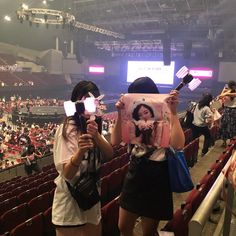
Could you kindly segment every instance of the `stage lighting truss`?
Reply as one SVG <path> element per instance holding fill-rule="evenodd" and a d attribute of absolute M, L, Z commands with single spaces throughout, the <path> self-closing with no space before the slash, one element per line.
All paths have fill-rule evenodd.
<path fill-rule="evenodd" d="M 54 25 L 68 25 L 72 28 L 75 28 L 82 29 L 98 33 L 116 38 L 123 39 L 125 38 L 124 35 L 119 33 L 108 30 L 91 25 L 76 21 L 75 16 L 66 12 L 55 10 L 50 9 L 32 8 L 26 9 L 20 8 L 20 9 L 16 11 L 17 17 L 20 22 L 23 23 L 23 21 L 28 21 L 31 23 L 39 24 Z"/>
<path fill-rule="evenodd" d="M 161 39 L 150 39 L 146 40 L 132 40 L 112 41 L 95 41 L 95 46 L 99 49 L 105 50 L 107 51 L 119 53 L 126 52 L 130 53 L 135 52 L 133 53 L 140 52 L 162 52 L 163 50 L 163 43 Z M 183 43 L 179 42 L 172 42 L 170 46 L 171 46 L 171 51 L 176 52 L 182 51 L 183 49 Z"/>

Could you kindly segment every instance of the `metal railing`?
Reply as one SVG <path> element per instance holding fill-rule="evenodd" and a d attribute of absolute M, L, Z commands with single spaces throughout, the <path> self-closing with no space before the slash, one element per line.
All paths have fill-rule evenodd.
<path fill-rule="evenodd" d="M 225 178 L 224 174 L 221 172 L 220 174 L 199 207 L 193 216 L 189 223 L 189 236 L 200 236 L 205 225 L 211 213 L 213 208 L 221 193 Z M 229 213 L 226 208 L 225 214 L 224 231 L 223 236 L 229 235 L 231 216 L 231 211 L 229 215 Z M 226 203 L 229 207 L 232 207 L 233 196 L 231 193 L 231 188 L 228 188 L 228 192 L 227 196 Z M 231 158 L 230 157 L 223 170 L 227 170 L 231 160 Z"/>

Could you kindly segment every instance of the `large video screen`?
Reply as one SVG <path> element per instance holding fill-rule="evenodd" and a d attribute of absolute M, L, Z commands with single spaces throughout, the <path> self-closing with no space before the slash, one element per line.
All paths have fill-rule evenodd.
<path fill-rule="evenodd" d="M 163 61 L 128 61 L 127 68 L 127 82 L 132 82 L 136 79 L 140 77 L 146 76 L 151 78 L 156 84 L 167 85 L 173 85 L 174 79 L 174 71 L 175 63 L 173 60 L 168 66 L 164 65 Z"/>

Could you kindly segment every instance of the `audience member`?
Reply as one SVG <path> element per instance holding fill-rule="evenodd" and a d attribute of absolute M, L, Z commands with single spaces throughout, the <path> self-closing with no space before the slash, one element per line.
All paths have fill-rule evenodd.
<path fill-rule="evenodd" d="M 67 117 L 63 124 L 62 123 L 55 134 L 54 151 L 54 162 L 59 175 L 55 181 L 57 186 L 55 191 L 52 210 L 52 221 L 56 228 L 56 232 L 57 236 L 85 235 L 94 236 L 101 235 L 101 209 L 100 202 L 95 205 L 90 209 L 85 211 L 79 208 L 78 204 L 72 196 L 67 186 L 66 181 L 73 185 L 87 170 L 88 167 L 89 169 L 88 160 L 96 162 L 96 171 L 98 171 L 101 163 L 100 153 L 101 151 L 101 157 L 108 160 L 112 158 L 113 154 L 113 150 L 111 146 L 102 135 L 98 132 L 99 128 L 99 119 L 96 121 L 91 119 L 83 114 L 76 112 L 73 116 Z M 71 101 L 74 102 L 85 99 L 91 92 L 96 98 L 100 94 L 99 90 L 93 82 L 85 81 L 80 81 L 73 89 L 71 97 Z M 86 118 L 85 125 L 83 122 Z M 95 180 L 99 180 L 98 176 Z"/>
<path fill-rule="evenodd" d="M 235 123 L 236 119 L 236 82 L 234 81 L 229 81 L 226 87 L 225 87 L 220 95 L 221 100 L 222 98 L 223 103 L 223 107 L 221 123 L 221 132 L 220 130 L 222 141 L 223 139 L 223 146 L 225 147 L 227 144 L 227 139 L 230 139 L 236 135 L 236 127 Z"/>
<path fill-rule="evenodd" d="M 22 154 L 21 155 L 23 162 L 24 160 L 25 166 L 25 170 L 27 174 L 28 175 L 32 174 L 34 170 L 36 173 L 41 171 L 40 170 L 40 169 L 37 162 L 38 154 L 36 154 L 35 148 L 33 144 L 29 144 L 27 145 L 26 145 Z"/>
<path fill-rule="evenodd" d="M 172 192 L 170 187 L 168 171 L 168 165 L 165 153 L 166 149 L 162 148 L 156 148 L 152 147 L 153 152 L 150 153 L 150 147 L 146 146 L 143 150 L 143 146 L 135 145 L 129 145 L 131 156 L 131 160 L 129 169 L 124 181 L 122 192 L 120 198 L 119 225 L 120 232 L 124 236 L 129 236 L 134 235 L 133 231 L 137 217 L 141 217 L 142 223 L 143 235 L 148 236 L 152 236 L 157 235 L 157 228 L 160 220 L 170 220 L 173 216 L 173 205 Z M 179 101 L 177 91 L 171 91 L 171 92 L 167 101 L 171 114 L 171 137 L 170 145 L 175 149 L 182 149 L 184 146 L 185 140 L 183 131 L 180 124 L 176 109 Z M 141 77 L 132 82 L 128 89 L 128 93 L 159 93 L 158 89 L 153 81 L 147 77 Z M 111 141 L 113 145 L 118 145 L 121 141 L 121 109 L 125 109 L 121 96 L 120 100 L 116 104 L 118 111 L 118 117 L 112 133 Z M 141 152 L 143 155 L 139 156 Z"/>
<path fill-rule="evenodd" d="M 194 139 L 200 136 L 200 135 L 204 135 L 204 142 L 202 152 L 202 156 L 203 156 L 207 153 L 209 148 L 211 144 L 211 136 L 210 131 L 208 126 L 210 126 L 213 121 L 212 112 L 210 108 L 210 104 L 213 98 L 211 94 L 205 94 L 196 106 L 194 110 L 193 117 L 192 133 L 193 139 Z"/>

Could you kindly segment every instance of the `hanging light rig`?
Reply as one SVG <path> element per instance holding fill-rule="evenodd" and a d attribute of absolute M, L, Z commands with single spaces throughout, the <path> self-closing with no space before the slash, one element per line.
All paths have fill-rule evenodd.
<path fill-rule="evenodd" d="M 37 25 L 41 24 L 45 24 L 46 26 L 53 25 L 61 25 L 63 26 L 68 25 L 71 29 L 75 28 L 82 29 L 98 33 L 116 38 L 123 39 L 125 38 L 124 35 L 119 33 L 101 28 L 96 26 L 83 23 L 75 20 L 75 16 L 66 12 L 51 9 L 35 8 L 29 8 L 22 5 L 22 7 L 16 11 L 17 16 L 18 20 L 22 23 L 25 21 L 29 21 L 31 25 L 33 22 Z"/>

